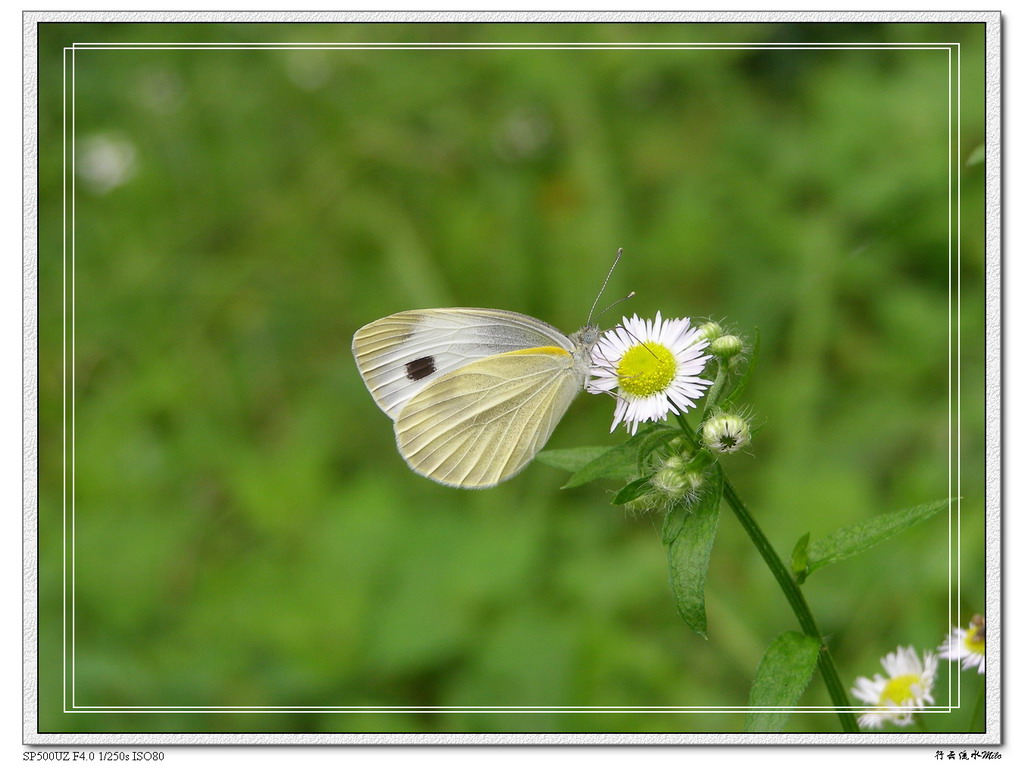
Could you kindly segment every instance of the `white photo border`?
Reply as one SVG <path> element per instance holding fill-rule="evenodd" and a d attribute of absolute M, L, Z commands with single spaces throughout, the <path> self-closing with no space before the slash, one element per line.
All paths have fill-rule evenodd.
<path fill-rule="evenodd" d="M 184 19 L 184 13 L 28 12 L 24 14 L 24 311 L 24 595 L 24 739 L 31 744 L 676 744 L 992 744 L 1001 741 L 1000 685 L 1001 441 L 1000 144 L 1000 18 L 998 13 L 715 13 L 424 13 L 188 13 L 189 22 L 366 23 L 395 22 L 676 22 L 909 22 L 984 23 L 986 27 L 986 163 L 986 571 L 987 729 L 985 734 L 868 733 L 790 734 L 570 734 L 480 733 L 476 734 L 392 733 L 293 734 L 39 733 L 37 725 L 38 687 L 36 628 L 38 619 L 37 358 L 38 346 L 37 153 L 38 39 L 35 25 L 44 22 L 169 22 Z M 65 683 L 65 712 L 490 712 L 622 712 L 745 712 L 750 707 L 557 707 L 109 707 L 74 704 L 74 629 L 72 621 L 70 687 Z M 474 44 L 445 46 L 434 44 L 230 44 L 230 48 L 422 48 L 551 49 L 560 45 Z M 952 265 L 955 222 L 957 285 L 959 289 L 959 199 L 953 201 L 954 169 L 950 166 L 950 334 L 953 328 Z M 950 50 L 951 89 L 954 56 L 959 75 L 959 43 L 914 45 L 836 44 L 828 48 L 937 48 Z M 959 497 L 959 447 L 953 484 L 953 372 L 951 336 L 950 373 L 950 498 Z M 65 251 L 69 258 L 71 317 L 70 355 L 74 356 L 74 225 Z M 771 44 L 657 44 L 651 48 L 780 48 Z M 128 45 L 76 44 L 64 52 L 72 74 L 69 103 L 73 104 L 73 63 L 76 50 L 132 47 Z M 956 433 L 959 437 L 959 337 L 956 373 Z M 638 45 L 571 44 L 573 48 L 644 48 Z M 71 560 L 74 556 L 74 503 L 64 521 L 71 526 Z M 73 377 L 72 373 L 70 428 L 73 484 Z M 798 707 L 782 711 L 833 712 L 829 707 Z M 187 44 L 156 44 L 136 46 L 147 48 L 187 48 Z M 69 208 L 72 224 L 74 215 L 73 189 Z M 72 571 L 71 616 L 75 612 Z M 73 169 L 65 171 L 65 185 L 73 175 Z M 960 313 L 958 291 L 956 307 L 957 327 Z M 954 123 L 959 135 L 959 108 Z M 932 707 L 937 711 L 949 711 L 951 707 Z M 959 106 L 959 77 L 955 89 Z M 954 182 L 959 192 L 959 169 Z M 816 47 L 806 43 L 788 47 Z M 956 570 L 959 591 L 959 559 Z"/>

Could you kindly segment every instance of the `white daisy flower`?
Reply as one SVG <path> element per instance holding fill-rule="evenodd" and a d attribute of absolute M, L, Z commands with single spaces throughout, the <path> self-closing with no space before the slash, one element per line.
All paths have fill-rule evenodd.
<path fill-rule="evenodd" d="M 939 649 L 939 658 L 960 661 L 962 669 L 966 669 L 977 666 L 979 674 L 985 674 L 985 622 L 981 616 L 975 616 L 966 630 L 955 626 Z"/>
<path fill-rule="evenodd" d="M 700 354 L 709 343 L 701 331 L 691 326 L 688 318 L 663 320 L 659 311 L 654 320 L 641 320 L 636 314 L 630 319 L 624 317 L 620 325 L 604 333 L 592 351 L 591 379 L 586 386 L 590 393 L 614 393 L 618 401 L 610 431 L 623 422 L 634 435 L 640 422 L 662 420 L 670 413 L 677 414 L 688 411 L 713 382 L 699 377 L 711 355 Z"/>
<path fill-rule="evenodd" d="M 935 704 L 931 692 L 935 679 L 938 661 L 935 655 L 926 650 L 923 662 L 912 647 L 898 647 L 896 651 L 885 656 L 881 661 L 887 677 L 876 674 L 873 680 L 863 677 L 858 678 L 852 691 L 854 696 L 877 708 L 860 716 L 857 722 L 864 728 L 881 728 L 887 721 L 899 726 L 908 726 L 912 721 L 914 712 L 921 710 L 926 704 Z"/>

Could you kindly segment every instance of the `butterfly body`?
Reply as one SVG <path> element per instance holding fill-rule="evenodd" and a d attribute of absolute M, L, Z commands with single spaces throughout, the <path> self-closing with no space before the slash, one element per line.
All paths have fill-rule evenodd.
<path fill-rule="evenodd" d="M 535 318 L 506 310 L 471 308 L 448 308 L 401 312 L 370 323 L 354 333 L 353 350 L 359 372 L 378 406 L 393 420 L 398 449 L 412 470 L 441 484 L 465 488 L 488 488 L 516 475 L 541 449 L 586 381 L 598 328 L 588 325 L 570 336 Z"/>

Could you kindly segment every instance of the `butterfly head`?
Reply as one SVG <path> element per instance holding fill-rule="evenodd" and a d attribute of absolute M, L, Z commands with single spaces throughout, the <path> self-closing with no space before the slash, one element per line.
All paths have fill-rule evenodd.
<path fill-rule="evenodd" d="M 590 348 L 596 344 L 600 334 L 600 330 L 597 325 L 589 324 L 583 327 L 573 335 L 573 340 L 578 344 Z"/>
<path fill-rule="evenodd" d="M 592 350 L 598 340 L 600 335 L 600 331 L 597 325 L 589 324 L 584 326 L 570 336 L 569 338 L 573 348 L 573 355 L 577 366 L 584 370 L 588 369 L 591 363 Z"/>

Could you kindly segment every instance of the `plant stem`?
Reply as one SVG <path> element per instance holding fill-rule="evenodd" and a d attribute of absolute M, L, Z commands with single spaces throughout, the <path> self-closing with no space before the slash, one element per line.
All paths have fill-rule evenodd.
<path fill-rule="evenodd" d="M 971 732 L 985 732 L 986 728 L 984 723 L 985 699 L 985 682 L 983 677 L 979 682 L 978 693 L 971 719 Z"/>
<path fill-rule="evenodd" d="M 808 605 L 799 587 L 795 583 L 773 547 L 748 510 L 723 472 L 724 496 L 760 553 L 782 589 L 805 634 L 818 640 L 820 644 L 818 665 L 835 707 L 850 708 L 849 702 L 827 645 L 817 627 Z M 855 717 L 848 711 L 838 709 L 837 714 L 845 731 L 859 732 Z"/>
<path fill-rule="evenodd" d="M 777 553 L 737 493 L 723 470 L 722 474 L 724 486 L 723 495 L 726 500 L 779 584 L 805 634 L 819 641 L 818 666 L 844 731 L 859 732 L 856 719 L 849 710 L 850 704 L 827 645 L 817 627 L 809 607 L 799 587 L 794 581 Z M 678 420 L 689 437 L 697 446 L 696 435 L 681 415 Z"/>

